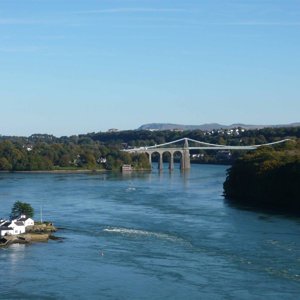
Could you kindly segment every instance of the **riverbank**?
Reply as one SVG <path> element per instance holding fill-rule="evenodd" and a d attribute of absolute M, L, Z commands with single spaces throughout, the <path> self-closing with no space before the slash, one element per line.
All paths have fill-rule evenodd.
<path fill-rule="evenodd" d="M 278 210 L 282 212 L 292 212 L 296 214 L 300 214 L 300 202 L 299 198 L 300 192 L 299 184 L 300 180 L 300 152 L 276 151 L 272 149 L 260 149 L 253 153 L 249 154 L 235 162 L 232 167 L 228 170 L 226 179 L 223 186 L 225 198 L 232 203 L 236 203 L 242 205 L 264 209 Z"/>
<path fill-rule="evenodd" d="M 71 169 L 67 170 L 41 170 L 15 171 L 0 171 L 0 173 L 26 173 L 24 174 L 30 173 L 34 174 L 36 173 L 49 174 L 53 173 L 54 174 L 69 174 L 94 173 L 100 173 L 109 171 L 104 169 L 94 170 L 84 169 L 80 170 L 80 169 L 77 170 Z"/>
<path fill-rule="evenodd" d="M 95 174 L 99 173 L 114 172 L 120 172 L 119 169 L 108 170 L 104 169 L 94 169 L 96 170 L 82 169 L 83 170 L 78 169 L 78 170 L 71 169 L 69 170 L 42 170 L 22 171 L 0 171 L 0 175 L 2 172 L 3 174 L 7 173 L 11 173 L 30 174 L 91 174 L 95 173 Z M 129 172 L 144 172 L 151 171 L 151 169 L 134 169 Z"/>

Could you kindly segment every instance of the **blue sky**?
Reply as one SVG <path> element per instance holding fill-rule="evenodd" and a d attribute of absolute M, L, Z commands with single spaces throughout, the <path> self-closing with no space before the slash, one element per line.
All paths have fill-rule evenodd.
<path fill-rule="evenodd" d="M 229 124 L 237 122 L 252 124 L 274 124 L 300 121 L 300 0 L 292 0 L 136 0 L 0 0 L 0 135 L 29 135 L 33 133 L 47 133 L 59 136 L 101 131 L 111 128 L 134 129 L 145 123 L 162 122 L 185 124 L 198 124 L 214 122 Z"/>

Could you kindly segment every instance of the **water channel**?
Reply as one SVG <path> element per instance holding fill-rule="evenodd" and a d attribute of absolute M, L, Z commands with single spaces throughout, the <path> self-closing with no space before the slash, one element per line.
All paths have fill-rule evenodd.
<path fill-rule="evenodd" d="M 35 219 L 39 219 L 41 206 L 44 219 L 53 221 L 61 229 L 55 235 L 65 238 L 60 241 L 28 245 L 16 245 L 0 250 L 0 299 L 173 299 L 295 299 L 299 297 L 300 285 L 300 218 L 239 209 L 225 202 L 222 195 L 222 185 L 226 176 L 226 167 L 214 165 L 193 165 L 190 172 L 181 173 L 177 167 L 171 174 L 166 167 L 161 174 L 155 168 L 152 173 L 131 173 L 127 174 L 111 173 L 85 174 L 40 174 L 0 173 L 0 217 L 7 217 L 14 202 L 18 200 L 32 204 L 36 211 Z"/>

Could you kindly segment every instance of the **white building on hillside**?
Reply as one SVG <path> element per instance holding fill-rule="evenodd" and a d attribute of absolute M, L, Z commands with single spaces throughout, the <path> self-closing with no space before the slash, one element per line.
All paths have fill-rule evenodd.
<path fill-rule="evenodd" d="M 13 228 L 12 228 L 8 226 L 12 223 L 9 221 L 5 220 L 1 220 L 0 227 L 0 237 L 7 235 L 9 235 L 13 234 Z"/>
<path fill-rule="evenodd" d="M 1 220 L 0 223 L 0 238 L 1 236 L 10 235 L 14 235 L 21 234 L 26 232 L 26 227 L 34 225 L 34 220 L 30 218 L 26 218 L 28 217 L 26 215 L 22 215 L 18 218 L 10 221 L 6 220 Z"/>
<path fill-rule="evenodd" d="M 13 233 L 11 234 L 15 235 L 25 233 L 25 231 L 26 231 L 24 222 L 20 221 L 15 221 L 15 220 L 11 222 L 11 224 L 7 227 L 13 228 Z"/>
<path fill-rule="evenodd" d="M 0 236 L 11 235 L 15 235 L 25 233 L 26 230 L 25 227 L 24 223 L 25 222 L 13 220 L 15 221 L 6 221 L 6 222 L 1 224 L 0 229 Z"/>
<path fill-rule="evenodd" d="M 24 222 L 25 227 L 29 226 L 33 226 L 34 224 L 34 220 L 30 218 L 25 215 L 21 215 L 17 220 L 18 221 Z"/>

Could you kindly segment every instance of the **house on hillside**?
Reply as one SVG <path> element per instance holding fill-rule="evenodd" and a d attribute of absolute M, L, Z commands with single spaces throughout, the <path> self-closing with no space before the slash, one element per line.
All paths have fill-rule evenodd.
<path fill-rule="evenodd" d="M 26 232 L 26 227 L 34 225 L 34 220 L 30 218 L 29 219 L 26 215 L 22 215 L 18 218 L 10 221 L 6 220 L 1 220 L 0 223 L 0 237 L 7 235 L 16 235 L 21 234 Z"/>
<path fill-rule="evenodd" d="M 2 237 L 8 235 L 13 235 L 13 228 L 2 226 L 0 226 L 0 237 Z"/>
<path fill-rule="evenodd" d="M 18 221 L 24 222 L 25 227 L 29 226 L 33 226 L 34 224 L 34 220 L 30 218 L 25 215 L 21 215 L 17 220 Z"/>
<path fill-rule="evenodd" d="M 0 237 L 7 235 L 12 235 L 13 233 L 13 228 L 8 226 L 12 223 L 9 221 L 5 220 L 1 220 L 0 225 Z"/>
<path fill-rule="evenodd" d="M 13 228 L 13 235 L 15 235 L 25 233 L 25 231 L 26 231 L 24 222 L 20 221 L 17 221 L 15 220 L 11 222 L 11 224 L 7 227 Z"/>
<path fill-rule="evenodd" d="M 0 229 L 0 236 L 11 235 L 15 235 L 25 233 L 26 229 L 25 228 L 24 222 L 20 221 L 12 220 L 14 221 L 7 221 L 1 224 Z"/>

